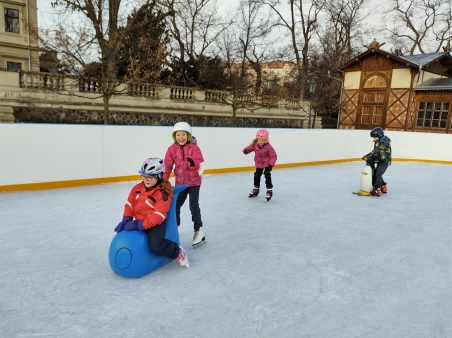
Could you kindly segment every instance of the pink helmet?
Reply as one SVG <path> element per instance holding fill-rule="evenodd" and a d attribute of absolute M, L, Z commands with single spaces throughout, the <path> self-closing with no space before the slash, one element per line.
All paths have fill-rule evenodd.
<path fill-rule="evenodd" d="M 256 134 L 256 138 L 267 139 L 269 138 L 269 132 L 265 129 L 260 129 Z"/>

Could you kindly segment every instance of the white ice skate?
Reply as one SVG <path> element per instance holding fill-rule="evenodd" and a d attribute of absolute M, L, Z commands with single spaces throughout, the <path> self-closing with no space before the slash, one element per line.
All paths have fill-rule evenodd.
<path fill-rule="evenodd" d="M 180 249 L 177 258 L 176 258 L 180 266 L 186 266 L 188 269 L 190 266 L 189 262 L 188 257 L 184 249 L 180 246 L 179 247 Z"/>
<path fill-rule="evenodd" d="M 205 243 L 205 236 L 202 230 L 202 228 L 199 228 L 199 230 L 194 232 L 193 240 L 192 243 L 193 247 L 199 246 L 204 243 Z"/>

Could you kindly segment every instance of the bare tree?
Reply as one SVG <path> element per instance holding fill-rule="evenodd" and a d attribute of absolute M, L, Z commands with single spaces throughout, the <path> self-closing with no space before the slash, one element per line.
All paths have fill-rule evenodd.
<path fill-rule="evenodd" d="M 79 20 L 73 20 L 70 16 L 67 21 L 59 21 L 53 34 L 41 34 L 41 43 L 47 49 L 56 50 L 62 57 L 63 61 L 71 68 L 74 73 L 81 74 L 87 65 L 97 58 L 99 59 L 100 73 L 101 78 L 98 91 L 103 100 L 104 110 L 104 123 L 108 125 L 109 117 L 109 101 L 112 96 L 118 93 L 120 82 L 118 78 L 118 56 L 121 46 L 131 30 L 136 29 L 137 25 L 143 27 L 152 23 L 162 21 L 166 16 L 174 14 L 171 10 L 164 12 L 157 10 L 157 0 L 145 0 L 139 7 L 134 7 L 136 4 L 126 0 L 56 0 L 51 3 L 55 7 L 62 7 L 66 13 L 78 15 Z M 144 20 L 138 20 L 143 12 L 155 10 L 155 16 L 146 16 Z M 127 19 L 127 13 L 131 13 L 133 9 L 136 15 Z M 73 22 L 80 22 L 75 26 Z"/>
<path fill-rule="evenodd" d="M 331 61 L 329 70 L 336 69 L 340 65 L 351 59 L 357 52 L 359 47 L 363 45 L 365 39 L 369 36 L 371 29 L 368 20 L 371 10 L 368 6 L 371 0 L 329 0 L 325 7 L 326 14 L 324 28 L 317 31 L 318 37 L 321 45 L 321 49 L 326 58 Z"/>
<path fill-rule="evenodd" d="M 169 57 L 167 63 L 172 69 L 174 74 L 182 85 L 194 85 L 193 81 L 187 73 L 189 66 L 193 66 L 197 60 L 216 55 L 214 48 L 215 44 L 221 33 L 229 27 L 232 22 L 227 19 L 227 15 L 220 16 L 217 11 L 217 5 L 215 0 L 162 0 L 168 10 L 174 13 L 172 16 L 167 18 L 169 28 L 173 42 Z"/>
<path fill-rule="evenodd" d="M 396 47 L 412 55 L 417 51 L 421 53 L 432 52 L 438 52 L 445 41 L 450 39 L 452 3 L 451 1 L 435 0 L 390 0 L 391 7 L 386 12 L 385 29 L 393 43 Z"/>
<path fill-rule="evenodd" d="M 314 0 L 307 4 L 302 0 L 288 0 L 289 10 L 289 15 L 285 14 L 284 8 L 279 0 L 255 0 L 259 3 L 269 6 L 276 14 L 280 20 L 279 25 L 288 31 L 293 52 L 295 57 L 295 61 L 298 71 L 298 80 L 300 84 L 299 101 L 303 100 L 305 89 L 306 77 L 309 67 L 309 53 L 313 37 L 318 27 L 320 16 L 326 4 L 326 0 Z"/>

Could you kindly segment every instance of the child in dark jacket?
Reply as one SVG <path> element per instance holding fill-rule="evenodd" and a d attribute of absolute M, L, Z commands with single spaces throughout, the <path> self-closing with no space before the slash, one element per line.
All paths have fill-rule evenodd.
<path fill-rule="evenodd" d="M 179 122 L 174 125 L 172 136 L 174 141 L 168 149 L 166 153 L 164 161 L 168 170 L 163 177 L 167 179 L 169 178 L 174 166 L 175 182 L 176 186 L 187 184 L 188 188 L 179 193 L 176 205 L 176 215 L 177 225 L 179 226 L 181 222 L 180 217 L 180 210 L 189 194 L 189 208 L 191 212 L 194 229 L 194 233 L 192 245 L 197 246 L 205 242 L 205 236 L 202 230 L 203 223 L 201 217 L 201 211 L 199 205 L 199 197 L 202 180 L 201 174 L 204 167 L 204 161 L 202 153 L 192 132 L 190 125 L 185 122 Z"/>
<path fill-rule="evenodd" d="M 184 249 L 174 242 L 165 238 L 167 223 L 167 215 L 170 208 L 173 192 L 171 184 L 162 176 L 165 171 L 165 166 L 163 160 L 159 158 L 150 158 L 145 160 L 139 172 L 141 175 L 142 182 L 133 187 L 130 192 L 124 208 L 123 219 L 115 229 L 116 232 L 136 230 L 141 231 L 146 231 L 149 245 L 151 251 L 158 255 L 176 259 L 181 266 L 189 267 L 188 258 Z"/>
<path fill-rule="evenodd" d="M 388 137 L 384 135 L 384 131 L 381 127 L 377 127 L 371 130 L 370 135 L 374 141 L 374 148 L 371 152 L 361 158 L 366 161 L 366 163 L 372 167 L 372 182 L 374 189 L 369 193 L 373 196 L 379 196 L 383 193 L 387 193 L 387 183 L 383 179 L 383 175 L 391 163 L 392 158 L 391 149 L 391 141 Z"/>
<path fill-rule="evenodd" d="M 266 195 L 267 203 L 272 197 L 272 191 L 273 187 L 271 175 L 272 168 L 274 167 L 277 159 L 277 155 L 274 149 L 269 142 L 269 132 L 265 129 L 261 129 L 256 133 L 256 137 L 249 146 L 246 147 L 241 151 L 246 155 L 254 151 L 254 159 L 256 170 L 254 174 L 254 187 L 249 194 L 249 197 L 255 197 L 259 195 L 260 181 L 263 173 L 265 177 L 265 182 L 267 190 Z"/>

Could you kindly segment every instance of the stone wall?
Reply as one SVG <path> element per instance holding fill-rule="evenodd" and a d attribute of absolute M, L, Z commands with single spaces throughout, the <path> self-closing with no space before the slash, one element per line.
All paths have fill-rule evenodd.
<path fill-rule="evenodd" d="M 225 127 L 230 126 L 232 117 L 183 114 L 142 113 L 114 111 L 110 113 L 109 124 L 114 125 L 148 125 L 171 126 L 180 121 L 185 121 L 191 125 L 196 126 L 208 126 Z M 81 124 L 104 124 L 103 111 L 59 109 L 31 108 L 26 108 L 14 108 L 14 112 L 15 122 L 54 123 Z M 303 128 L 303 119 L 286 119 L 277 117 L 272 118 L 236 117 L 236 127 L 256 127 L 279 128 Z"/>

